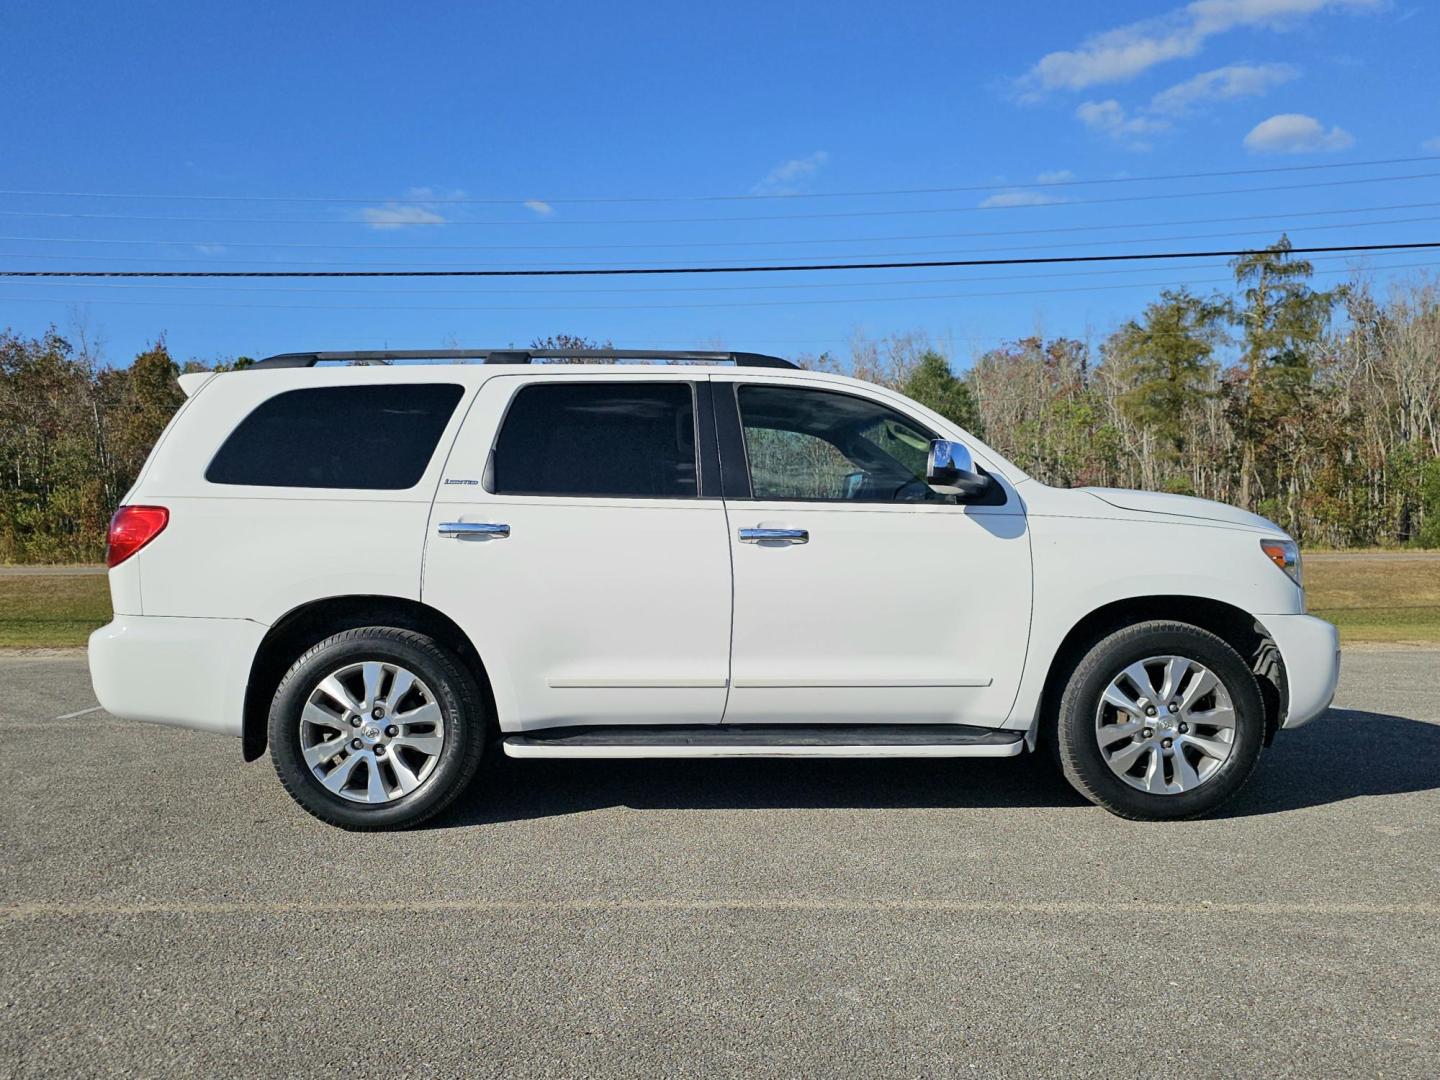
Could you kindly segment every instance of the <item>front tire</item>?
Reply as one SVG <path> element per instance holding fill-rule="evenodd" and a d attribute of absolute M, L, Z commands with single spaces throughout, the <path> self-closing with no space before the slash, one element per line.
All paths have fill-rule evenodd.
<path fill-rule="evenodd" d="M 353 831 L 411 827 L 437 814 L 459 794 L 475 774 L 487 744 L 489 721 L 476 680 L 453 653 L 426 635 L 398 628 L 373 626 L 342 631 L 314 645 L 295 661 L 276 689 L 269 717 L 269 743 L 274 766 L 284 787 L 303 808 L 322 821 Z"/>
<path fill-rule="evenodd" d="M 1057 729 L 1058 754 L 1065 777 L 1087 799 L 1122 817 L 1138 820 L 1169 820 L 1198 817 L 1213 812 L 1242 786 L 1258 761 L 1265 729 L 1264 706 L 1257 680 L 1243 658 L 1221 638 L 1197 627 L 1179 622 L 1151 621 L 1124 628 L 1096 643 L 1077 666 L 1061 699 Z"/>

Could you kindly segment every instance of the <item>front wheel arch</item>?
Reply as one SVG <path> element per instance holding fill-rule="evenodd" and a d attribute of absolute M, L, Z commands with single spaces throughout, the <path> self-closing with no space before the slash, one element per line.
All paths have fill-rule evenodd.
<path fill-rule="evenodd" d="M 1190 624 L 1218 636 L 1250 663 L 1260 685 L 1266 716 L 1264 745 L 1269 746 L 1281 724 L 1288 703 L 1288 685 L 1282 657 L 1263 625 L 1255 616 L 1235 606 L 1212 598 L 1183 595 L 1157 595 L 1122 599 L 1106 604 L 1088 613 L 1071 628 L 1052 657 L 1032 729 L 1035 751 L 1055 753 L 1055 728 L 1061 696 L 1073 672 L 1090 649 L 1113 632 L 1138 623 L 1159 620 Z"/>
<path fill-rule="evenodd" d="M 468 636 L 452 619 L 431 606 L 406 598 L 384 595 L 349 595 L 317 599 L 295 607 L 276 622 L 263 638 L 252 661 L 244 702 L 242 734 L 242 758 L 249 763 L 264 755 L 267 748 L 267 723 L 272 698 L 283 676 L 295 659 L 316 643 L 342 631 L 369 626 L 386 626 L 425 634 L 449 649 L 463 662 L 481 689 L 489 717 L 494 721 L 497 715 L 495 698 L 486 668 Z"/>

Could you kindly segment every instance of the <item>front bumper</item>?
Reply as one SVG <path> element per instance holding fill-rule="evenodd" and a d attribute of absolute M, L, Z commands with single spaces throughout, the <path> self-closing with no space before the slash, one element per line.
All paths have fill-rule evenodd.
<path fill-rule="evenodd" d="M 119 615 L 92 634 L 87 649 L 92 683 L 98 701 L 110 714 L 123 719 L 149 721 L 238 736 L 242 734 L 244 699 L 252 661 L 268 627 L 250 620 Z"/>
<path fill-rule="evenodd" d="M 1332 624 L 1308 615 L 1262 616 L 1264 626 L 1276 644 L 1284 664 L 1288 695 L 1288 705 L 1281 726 L 1288 729 L 1297 727 L 1325 712 L 1333 701 L 1339 678 L 1340 653 L 1337 628 Z"/>

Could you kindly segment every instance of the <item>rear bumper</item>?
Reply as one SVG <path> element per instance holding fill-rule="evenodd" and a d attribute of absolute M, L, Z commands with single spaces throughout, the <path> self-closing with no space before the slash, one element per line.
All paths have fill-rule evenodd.
<path fill-rule="evenodd" d="M 1288 706 L 1282 722 L 1282 728 L 1295 728 L 1326 711 L 1334 698 L 1339 678 L 1340 653 L 1337 629 L 1331 623 L 1306 615 L 1263 616 L 1264 626 L 1274 640 L 1283 660 L 1288 690 Z"/>
<path fill-rule="evenodd" d="M 119 615 L 91 635 L 88 647 L 89 667 L 96 698 L 109 714 L 124 719 L 156 722 L 237 736 L 241 736 L 244 699 L 251 663 L 268 627 L 250 620 Z"/>

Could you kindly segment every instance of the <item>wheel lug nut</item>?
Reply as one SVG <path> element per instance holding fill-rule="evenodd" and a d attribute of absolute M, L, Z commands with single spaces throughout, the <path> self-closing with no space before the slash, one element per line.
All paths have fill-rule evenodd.
<path fill-rule="evenodd" d="M 378 756 L 384 756 L 385 752 L 385 748 L 383 745 L 375 746 L 374 752 L 378 758 Z"/>
<path fill-rule="evenodd" d="M 1168 711 L 1173 714 L 1178 712 L 1179 708 L 1178 704 L 1171 702 L 1168 707 Z"/>
<path fill-rule="evenodd" d="M 384 707 L 376 706 L 372 712 L 372 718 L 378 721 L 384 718 L 385 712 Z"/>
<path fill-rule="evenodd" d="M 1153 737 L 1153 729 L 1146 727 L 1142 732 L 1143 737 L 1147 739 Z"/>
<path fill-rule="evenodd" d="M 361 739 L 357 738 L 351 741 L 351 745 L 354 750 L 359 750 L 363 747 L 363 743 Z"/>
<path fill-rule="evenodd" d="M 1172 747 L 1173 743 L 1172 739 L 1168 738 L 1162 740 L 1162 748 L 1168 749 Z"/>
<path fill-rule="evenodd" d="M 360 723 L 360 720 L 358 716 L 352 716 L 349 721 L 350 726 L 354 727 L 358 727 Z"/>
<path fill-rule="evenodd" d="M 1183 734 L 1188 732 L 1188 726 L 1185 722 L 1181 722 L 1178 727 L 1179 732 Z"/>
<path fill-rule="evenodd" d="M 385 733 L 386 737 L 393 738 L 397 736 L 399 732 L 398 726 L 393 725 L 386 726 Z"/>
<path fill-rule="evenodd" d="M 1156 715 L 1158 710 L 1153 706 L 1147 706 L 1145 710 L 1146 715 L 1152 717 Z"/>

